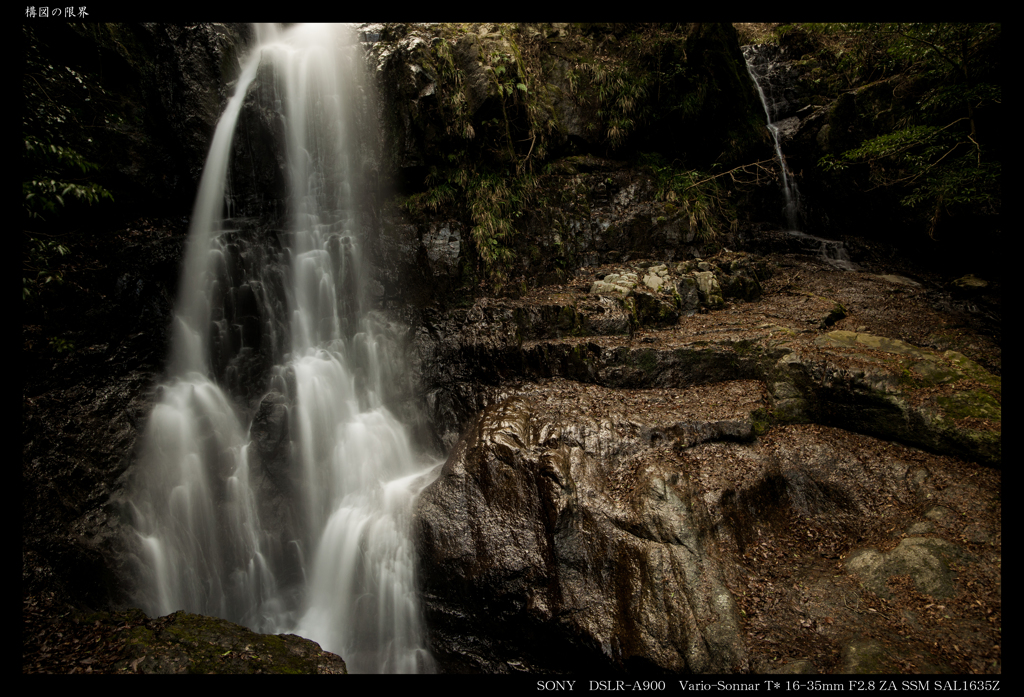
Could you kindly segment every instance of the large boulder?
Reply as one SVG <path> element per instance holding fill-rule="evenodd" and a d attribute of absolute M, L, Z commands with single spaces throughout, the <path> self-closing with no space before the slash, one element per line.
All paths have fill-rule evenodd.
<path fill-rule="evenodd" d="M 450 672 L 626 673 L 647 675 L 665 672 L 877 672 L 879 660 L 890 670 L 980 671 L 998 626 L 999 552 L 999 476 L 963 462 L 838 429 L 811 425 L 780 426 L 761 434 L 759 420 L 768 401 L 756 381 L 745 380 L 681 389 L 611 389 L 554 380 L 497 393 L 455 448 L 437 480 L 422 492 L 414 520 L 431 648 L 442 670 Z M 865 636 L 882 638 L 884 649 L 873 661 L 860 660 Z M 938 646 L 950 640 L 972 646 L 967 657 Z"/>
<path fill-rule="evenodd" d="M 861 332 L 838 330 L 819 335 L 813 342 L 813 355 L 797 342 L 792 343 L 794 350 L 780 357 L 768 378 L 778 421 L 819 421 L 908 443 L 937 452 L 946 452 L 992 465 L 1001 464 L 1001 380 L 958 352 L 922 349 L 902 341 Z"/>
<path fill-rule="evenodd" d="M 346 664 L 339 656 L 323 650 L 316 642 L 291 634 L 260 634 L 226 620 L 179 611 L 162 617 L 150 618 L 138 609 L 93 612 L 79 610 L 64 605 L 51 594 L 26 597 L 23 614 L 26 629 L 22 665 L 23 673 L 158 674 L 346 674 Z"/>
<path fill-rule="evenodd" d="M 613 391 L 558 381 L 514 394 L 484 410 L 450 456 L 438 480 L 424 491 L 416 509 L 416 536 L 421 562 L 426 615 L 436 659 L 450 672 L 507 672 L 517 670 L 564 673 L 582 670 L 664 672 L 735 672 L 747 667 L 735 604 L 725 585 L 704 503 L 695 495 L 687 474 L 674 466 L 673 443 L 751 438 L 753 430 L 749 414 L 760 406 L 761 394 L 753 382 L 732 383 L 709 390 Z M 729 393 L 729 399 L 717 400 L 712 394 Z"/>

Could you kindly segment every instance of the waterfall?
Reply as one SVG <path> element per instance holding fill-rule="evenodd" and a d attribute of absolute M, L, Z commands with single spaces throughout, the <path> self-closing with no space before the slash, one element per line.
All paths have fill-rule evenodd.
<path fill-rule="evenodd" d="M 781 146 L 781 123 L 777 104 L 787 100 L 770 98 L 772 86 L 767 78 L 774 66 L 767 54 L 761 46 L 749 45 L 742 48 L 749 75 L 756 88 L 765 111 L 768 128 L 772 135 L 776 154 L 780 167 L 782 187 L 785 204 L 784 212 L 788 228 L 788 235 L 809 251 L 813 251 L 827 263 L 844 270 L 859 270 L 858 266 L 851 261 L 843 243 L 836 240 L 829 240 L 808 234 L 800 230 L 800 194 L 795 180 L 790 171 Z"/>
<path fill-rule="evenodd" d="M 386 392 L 402 370 L 390 325 L 368 302 L 364 251 L 368 226 L 361 202 L 358 157 L 360 95 L 365 94 L 361 48 L 350 26 L 300 25 L 283 30 L 260 24 L 255 47 L 245 61 L 234 92 L 216 128 L 193 211 L 173 329 L 168 375 L 145 431 L 131 497 L 138 566 L 137 601 L 149 615 L 163 615 L 179 609 L 223 617 L 264 633 L 297 633 L 342 656 L 351 672 L 429 672 L 434 666 L 426 647 L 415 582 L 415 562 L 409 529 L 414 498 L 436 473 L 438 462 L 415 452 L 404 426 L 385 405 Z M 272 108 L 283 127 L 289 210 L 278 247 L 223 217 L 232 140 L 247 92 L 254 83 L 273 93 Z M 268 459 L 253 439 L 253 412 L 275 414 L 287 433 L 279 461 Z M 245 402 L 244 391 L 267 392 L 258 409 Z M 270 368 L 252 375 L 261 355 Z"/>
<path fill-rule="evenodd" d="M 786 220 L 790 230 L 798 230 L 799 204 L 799 192 L 790 172 L 781 148 L 780 130 L 777 121 L 777 114 L 773 113 L 772 103 L 767 97 L 755 66 L 760 56 L 756 46 L 743 46 L 743 53 L 749 74 L 757 90 L 766 115 L 767 125 L 772 135 L 776 153 L 780 166 L 782 186 L 785 202 L 785 212 Z M 770 70 L 770 62 L 764 68 L 761 78 Z"/>

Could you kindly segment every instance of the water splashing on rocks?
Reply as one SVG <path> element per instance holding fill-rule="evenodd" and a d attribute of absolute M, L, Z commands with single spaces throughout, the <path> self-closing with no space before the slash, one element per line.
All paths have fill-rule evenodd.
<path fill-rule="evenodd" d="M 146 429 L 132 499 L 138 563 L 138 603 L 153 616 L 181 609 L 228 618 L 262 632 L 296 632 L 343 656 L 351 672 L 426 672 L 434 666 L 425 644 L 416 590 L 414 557 L 408 531 L 413 500 L 435 474 L 437 462 L 416 454 L 403 425 L 384 404 L 389 384 L 402 370 L 387 321 L 368 306 L 363 252 L 367 234 L 358 163 L 359 105 L 365 94 L 361 48 L 349 26 L 301 25 L 286 29 L 259 24 L 256 42 L 216 129 L 194 209 L 175 320 L 168 377 Z M 223 216 L 233 137 L 246 94 L 255 81 L 275 95 L 273 106 L 283 128 L 288 185 L 288 219 L 277 240 L 251 239 Z M 246 391 L 262 394 L 243 373 L 269 390 L 255 408 L 244 401 Z M 270 369 L 253 374 L 254 356 L 265 356 Z"/>

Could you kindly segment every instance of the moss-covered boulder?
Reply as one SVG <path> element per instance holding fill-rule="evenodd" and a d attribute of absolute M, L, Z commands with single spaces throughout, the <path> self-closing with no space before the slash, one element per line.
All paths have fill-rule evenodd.
<path fill-rule="evenodd" d="M 940 352 L 919 348 L 902 341 L 861 332 L 833 331 L 818 336 L 812 343 L 820 350 L 814 353 L 796 351 L 778 360 L 769 382 L 782 420 L 817 420 L 842 425 L 847 428 L 991 464 L 1001 464 L 1001 380 L 955 350 Z"/>
<path fill-rule="evenodd" d="M 143 673 L 329 674 L 347 674 L 344 661 L 336 655 L 322 650 L 316 642 L 294 635 L 275 635 L 259 634 L 226 620 L 179 611 L 167 616 L 150 620 L 131 629 L 126 658 L 117 665 L 126 672 Z"/>
<path fill-rule="evenodd" d="M 339 656 L 325 651 L 313 641 L 293 635 L 275 635 L 259 634 L 226 620 L 179 611 L 162 617 L 151 618 L 139 609 L 100 611 L 77 608 L 67 605 L 62 596 L 52 592 L 27 593 L 23 599 L 22 616 L 23 622 L 22 668 L 24 673 L 69 674 L 171 674 L 194 673 L 295 674 L 342 674 L 347 672 L 345 663 Z"/>

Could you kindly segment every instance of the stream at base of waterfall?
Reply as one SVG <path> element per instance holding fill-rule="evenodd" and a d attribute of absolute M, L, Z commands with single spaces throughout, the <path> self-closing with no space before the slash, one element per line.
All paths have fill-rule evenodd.
<path fill-rule="evenodd" d="M 145 431 L 131 499 L 138 568 L 138 604 L 152 616 L 183 610 L 226 618 L 265 633 L 296 633 L 343 657 L 350 672 L 430 672 L 434 666 L 426 646 L 416 589 L 415 560 L 409 529 L 414 498 L 435 477 L 439 462 L 414 451 L 405 427 L 382 402 L 390 380 L 402 371 L 386 320 L 367 306 L 362 256 L 365 239 L 358 163 L 359 95 L 366 95 L 362 49 L 352 28 L 341 25 L 299 25 L 285 29 L 259 24 L 255 43 L 215 132 L 195 203 L 176 308 L 168 373 Z M 273 243 L 244 239 L 223 215 L 233 135 L 249 87 L 262 79 L 274 97 L 272 107 L 283 127 L 289 199 L 286 228 Z M 273 468 L 257 459 L 241 397 L 232 394 L 224 374 L 238 357 L 252 354 L 256 342 L 270 357 L 265 389 L 278 392 L 287 435 L 282 462 Z"/>

